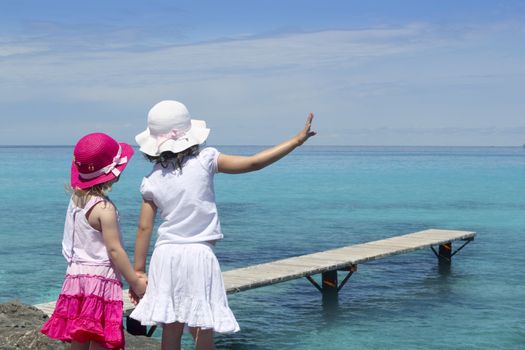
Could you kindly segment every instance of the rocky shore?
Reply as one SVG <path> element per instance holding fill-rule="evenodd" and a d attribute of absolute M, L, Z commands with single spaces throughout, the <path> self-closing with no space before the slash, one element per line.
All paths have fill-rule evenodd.
<path fill-rule="evenodd" d="M 45 350 L 49 349 L 58 350 L 69 349 L 69 344 L 65 344 L 59 341 L 53 340 L 48 338 L 39 332 L 41 326 L 48 318 L 43 312 L 31 306 L 22 304 L 18 302 L 14 301 L 0 304 L 0 350 L 40 349 Z M 126 350 L 160 349 L 160 343 L 153 339 L 141 336 L 139 337 L 133 336 L 126 333 Z"/>

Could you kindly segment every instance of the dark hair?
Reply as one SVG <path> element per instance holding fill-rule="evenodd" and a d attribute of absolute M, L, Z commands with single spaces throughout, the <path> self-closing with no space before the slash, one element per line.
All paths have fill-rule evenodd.
<path fill-rule="evenodd" d="M 195 145 L 180 152 L 174 153 L 170 151 L 166 151 L 162 152 L 159 156 L 151 156 L 147 154 L 144 154 L 145 158 L 151 162 L 156 164 L 160 164 L 163 168 L 167 168 L 168 166 L 173 165 L 175 169 L 181 169 L 182 171 L 182 167 L 184 160 L 188 157 L 197 156 L 200 150 L 199 145 Z"/>

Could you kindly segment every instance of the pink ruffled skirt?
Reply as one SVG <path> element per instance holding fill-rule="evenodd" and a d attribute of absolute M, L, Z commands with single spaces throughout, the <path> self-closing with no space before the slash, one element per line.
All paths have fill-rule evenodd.
<path fill-rule="evenodd" d="M 122 295 L 122 284 L 119 276 L 111 266 L 96 266 L 73 263 L 68 266 L 64 283 L 51 318 L 43 325 L 41 332 L 52 338 L 67 342 L 76 341 L 81 342 L 94 341 L 109 349 L 120 349 L 124 347 L 124 337 L 122 321 L 123 308 Z"/>

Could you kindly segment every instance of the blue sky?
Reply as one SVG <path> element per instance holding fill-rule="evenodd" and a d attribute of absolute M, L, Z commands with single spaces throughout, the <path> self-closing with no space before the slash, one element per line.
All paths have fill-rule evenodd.
<path fill-rule="evenodd" d="M 0 144 L 73 144 L 84 134 L 95 131 L 106 132 L 118 139 L 133 143 L 133 136 L 145 128 L 147 110 L 162 99 L 176 99 L 186 104 L 194 118 L 206 120 L 212 129 L 209 144 L 273 144 L 293 135 L 300 129 L 308 112 L 315 112 L 314 128 L 320 133 L 310 144 L 325 145 L 518 145 L 525 143 L 525 1 L 395 1 L 94 1 L 84 2 L 3 0 L 0 8 Z"/>

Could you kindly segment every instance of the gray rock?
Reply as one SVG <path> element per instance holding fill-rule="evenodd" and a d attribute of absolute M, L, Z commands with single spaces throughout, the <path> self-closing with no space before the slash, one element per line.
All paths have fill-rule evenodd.
<path fill-rule="evenodd" d="M 50 350 L 64 350 L 69 349 L 69 344 L 51 339 L 40 333 L 41 325 L 49 318 L 41 311 L 32 306 L 22 304 L 16 301 L 0 304 L 0 350 L 19 350 L 23 349 Z M 126 350 L 160 349 L 160 344 L 157 340 L 145 337 L 136 337 L 126 333 Z"/>

